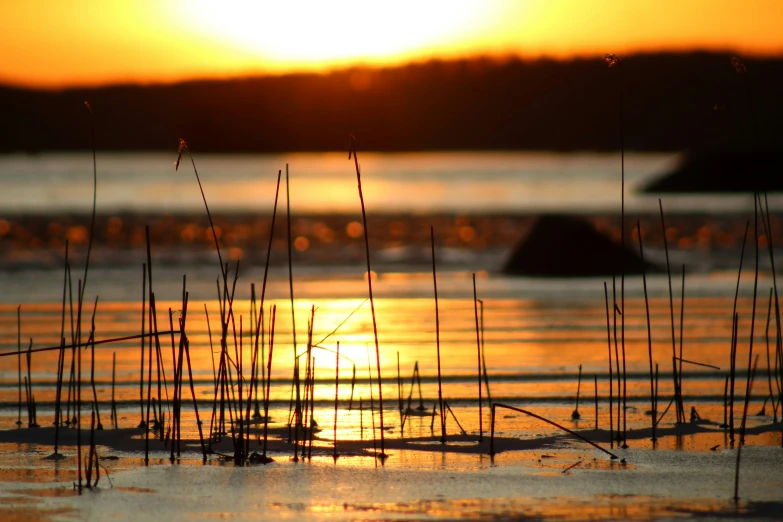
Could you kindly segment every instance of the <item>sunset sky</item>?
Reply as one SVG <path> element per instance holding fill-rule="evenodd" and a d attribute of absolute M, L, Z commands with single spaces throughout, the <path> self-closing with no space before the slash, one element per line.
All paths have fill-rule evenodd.
<path fill-rule="evenodd" d="M 451 58 L 478 55 L 552 56 L 559 58 L 658 50 L 728 50 L 748 55 L 783 55 L 783 2 L 774 0 L 638 0 L 622 2 L 607 0 L 397 0 L 393 2 L 360 0 L 305 1 L 177 0 L 5 0 L 0 7 L 0 83 L 46 87 L 132 82 L 137 83 L 169 82 L 185 79 L 327 69 L 355 64 L 384 65 L 436 58 Z"/>

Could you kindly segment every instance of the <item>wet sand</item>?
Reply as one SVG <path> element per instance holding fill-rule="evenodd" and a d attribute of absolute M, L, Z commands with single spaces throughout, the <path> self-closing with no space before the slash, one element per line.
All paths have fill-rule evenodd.
<path fill-rule="evenodd" d="M 663 520 L 682 518 L 777 520 L 783 508 L 783 447 L 755 445 L 765 435 L 780 433 L 781 424 L 763 424 L 747 429 L 747 445 L 743 448 L 739 503 L 733 500 L 736 450 L 728 443 L 707 447 L 725 431 L 711 423 L 664 427 L 657 430 L 658 442 L 654 450 L 648 429 L 628 430 L 628 449 L 610 448 L 606 430 L 578 430 L 580 434 L 619 456 L 616 460 L 569 434 L 553 432 L 531 438 L 496 436 L 494 457 L 489 456 L 489 434 L 479 443 L 475 435 L 449 435 L 444 446 L 439 437 L 385 438 L 386 461 L 374 458 L 373 440 L 338 440 L 339 458 L 334 461 L 329 429 L 314 439 L 312 458 L 292 459 L 293 445 L 287 442 L 288 427 L 270 425 L 268 451 L 274 462 L 237 468 L 228 457 L 232 451 L 229 437 L 213 445 L 207 462 L 203 464 L 199 439 L 182 440 L 182 458 L 169 462 L 170 447 L 150 437 L 150 464 L 145 467 L 143 429 L 108 429 L 94 432 L 103 472 L 98 487 L 75 495 L 73 484 L 76 480 L 76 431 L 64 428 L 60 434 L 62 460 L 50 460 L 54 428 L 0 430 L 0 453 L 4 456 L 0 478 L 0 517 L 4 520 L 169 520 L 230 518 L 234 519 L 363 520 L 543 519 L 548 520 Z M 682 437 L 704 439 L 704 451 L 671 450 Z M 251 451 L 261 451 L 258 426 L 251 428 Z M 82 435 L 83 443 L 90 439 L 87 430 Z"/>

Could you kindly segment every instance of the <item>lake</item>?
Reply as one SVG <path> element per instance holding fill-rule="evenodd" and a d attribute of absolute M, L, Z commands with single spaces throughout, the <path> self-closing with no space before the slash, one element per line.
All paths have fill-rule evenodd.
<path fill-rule="evenodd" d="M 620 159 L 618 154 L 435 152 L 400 154 L 360 154 L 364 195 L 373 231 L 373 215 L 392 215 L 425 231 L 428 220 L 454 215 L 476 220 L 503 214 L 510 231 L 480 255 L 468 242 L 457 249 L 442 244 L 437 248 L 441 362 L 445 396 L 465 418 L 477 404 L 477 347 L 471 274 L 477 272 L 477 292 L 484 305 L 483 339 L 491 392 L 494 397 L 569 413 L 579 391 L 583 401 L 593 402 L 597 377 L 602 423 L 608 422 L 608 350 L 604 282 L 612 300 L 612 281 L 604 278 L 545 279 L 505 277 L 496 270 L 513 243 L 515 216 L 547 212 L 601 215 L 616 219 L 620 206 Z M 308 321 L 315 306 L 313 337 L 320 339 L 339 327 L 316 353 L 316 401 L 326 409 L 334 394 L 334 348 L 341 341 L 341 401 L 348 401 L 349 376 L 356 367 L 355 399 L 369 400 L 368 362 L 374 368 L 374 349 L 361 235 L 352 236 L 357 254 L 336 259 L 316 256 L 315 247 L 298 252 L 293 267 L 294 308 L 297 340 L 295 347 L 284 241 L 280 235 L 265 298 L 278 306 L 271 396 L 278 415 L 287 407 L 293 356 L 305 347 Z M 684 364 L 686 403 L 720 417 L 731 339 L 733 297 L 740 252 L 736 236 L 730 248 L 720 250 L 723 262 L 689 270 L 685 291 L 684 328 L 680 345 L 680 274 L 674 273 L 672 311 L 669 307 L 669 282 L 665 274 L 649 275 L 649 287 L 653 362 L 660 365 L 660 395 L 671 397 L 672 350 L 701 365 Z M 348 226 L 360 219 L 354 168 L 344 153 L 294 155 L 195 155 L 210 208 L 217 215 L 271 214 L 277 170 L 289 165 L 293 216 L 354 215 Z M 408 397 L 413 366 L 418 362 L 428 409 L 437 395 L 434 292 L 427 239 L 418 242 L 416 255 L 394 259 L 396 244 L 377 242 L 372 250 L 385 407 L 391 408 L 400 396 Z M 175 153 L 98 153 L 98 213 L 102 216 L 190 216 L 203 214 L 203 204 L 189 161 L 174 170 Z M 31 216 L 45 216 L 44 223 L 57 223 L 61 215 L 84 215 L 90 212 L 92 181 L 90 154 L 38 154 L 0 157 L 0 218 L 8 225 L 6 250 L 17 226 Z M 210 403 L 213 367 L 209 348 L 219 345 L 216 280 L 219 272 L 209 229 L 204 228 L 200 257 L 194 258 L 187 247 L 154 245 L 153 261 L 160 330 L 168 330 L 170 307 L 175 322 L 181 308 L 182 276 L 187 274 L 190 317 L 188 324 L 198 401 Z M 62 253 L 50 244 L 51 263 L 39 263 L 22 256 L 0 273 L 0 352 L 59 344 L 62 308 Z M 118 249 L 100 239 L 96 244 L 86 292 L 85 330 L 97 295 L 96 339 L 135 335 L 140 332 L 143 245 Z M 627 277 L 625 287 L 626 364 L 633 425 L 643 425 L 650 392 L 646 310 L 641 276 Z M 115 394 L 121 411 L 131 423 L 138 401 L 140 340 L 101 345 L 94 356 L 97 393 L 104 407 L 109 399 L 113 352 L 117 357 Z M 721 218 L 741 227 L 752 210 L 752 196 L 666 196 L 667 213 L 690 216 L 697 230 L 704 219 Z M 627 154 L 626 213 L 657 217 L 658 197 L 636 194 L 635 189 L 676 165 L 678 154 Z M 760 278 L 756 309 L 755 353 L 762 353 L 754 394 L 759 401 L 768 394 L 765 328 L 771 279 L 767 261 Z M 25 357 L 0 358 L 0 424 L 8 427 L 18 414 L 18 365 L 26 373 Z M 34 355 L 30 372 L 41 415 L 52 415 L 57 351 Z M 746 380 L 753 289 L 752 264 L 747 259 L 740 289 L 739 376 Z M 237 328 L 242 313 L 246 338 L 251 282 L 259 294 L 263 275 L 263 255 L 242 262 L 235 305 Z M 82 276 L 85 240 L 72 243 L 73 283 Z M 649 254 L 663 260 L 661 244 L 653 244 Z M 343 249 L 325 241 L 319 253 Z M 674 243 L 676 259 L 692 259 Z M 245 361 L 250 357 L 250 337 L 244 340 Z M 405 385 L 398 393 L 397 362 Z M 781 198 L 770 198 L 772 210 L 780 209 Z M 774 333 L 769 366 L 775 367 Z M 17 308 L 21 304 L 21 331 L 17 331 Z M 261 254 L 266 252 L 265 241 L 253 246 Z M 72 338 L 68 308 L 65 333 Z M 35 252 L 23 244 L 15 252 Z M 466 428 L 475 429 L 476 422 L 465 419 Z M 344 428 L 354 429 L 352 416 Z M 205 306 L 213 321 L 207 325 Z"/>

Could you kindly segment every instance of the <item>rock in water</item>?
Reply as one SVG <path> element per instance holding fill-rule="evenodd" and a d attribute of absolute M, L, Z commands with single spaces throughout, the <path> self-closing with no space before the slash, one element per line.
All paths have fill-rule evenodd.
<path fill-rule="evenodd" d="M 543 215 L 536 218 L 515 247 L 502 269 L 503 273 L 510 275 L 550 277 L 582 277 L 619 275 L 623 269 L 625 274 L 641 274 L 644 267 L 648 273 L 659 271 L 658 267 L 642 261 L 638 254 L 627 243 L 625 249 L 605 235 L 596 230 L 592 224 L 582 218 L 560 215 Z"/>

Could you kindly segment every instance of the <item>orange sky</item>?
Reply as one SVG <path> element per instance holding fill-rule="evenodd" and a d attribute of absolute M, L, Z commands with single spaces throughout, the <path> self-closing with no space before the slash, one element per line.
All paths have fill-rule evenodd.
<path fill-rule="evenodd" d="M 436 57 L 449 58 L 480 54 L 565 57 L 654 50 L 710 49 L 731 50 L 744 54 L 783 54 L 783 1 L 771 0 L 497 0 L 308 0 L 220 0 L 3 0 L 0 11 L 0 82 L 49 87 L 127 82 L 169 82 L 183 79 L 308 70 L 319 70 L 359 63 L 376 65 L 393 64 Z"/>

